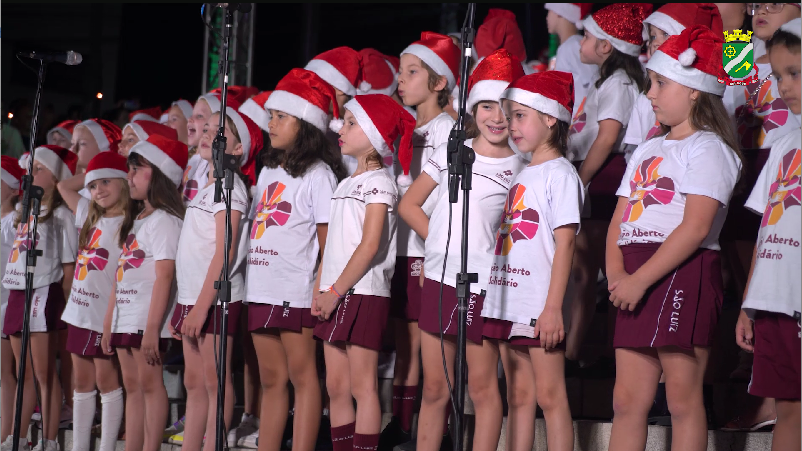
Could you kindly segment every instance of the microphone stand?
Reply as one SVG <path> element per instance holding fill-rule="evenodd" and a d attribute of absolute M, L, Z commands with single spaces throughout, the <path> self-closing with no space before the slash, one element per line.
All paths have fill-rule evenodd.
<path fill-rule="evenodd" d="M 469 199 L 472 177 L 472 166 L 475 160 L 474 150 L 465 145 L 466 135 L 464 127 L 468 73 L 475 33 L 474 26 L 476 3 L 469 3 L 467 25 L 462 31 L 463 53 L 461 63 L 458 118 L 455 127 L 450 134 L 448 143 L 449 199 L 450 203 L 457 203 L 460 183 L 463 194 L 462 199 L 463 204 L 461 250 L 461 269 L 456 278 L 456 291 L 458 302 L 458 318 L 457 349 L 455 367 L 456 414 L 454 424 L 454 451 L 464 451 L 464 411 L 466 363 L 466 326 L 468 306 L 467 300 L 470 295 L 470 284 L 478 282 L 478 273 L 467 273 L 469 216 Z"/>
<path fill-rule="evenodd" d="M 45 73 L 46 62 L 40 59 L 40 64 L 35 101 L 33 106 L 30 139 L 30 155 L 27 174 L 22 177 L 23 188 L 22 217 L 28 225 L 25 280 L 25 298 L 20 358 L 18 366 L 15 411 L 13 431 L 12 449 L 17 450 L 19 446 L 21 427 L 21 414 L 22 410 L 26 368 L 30 334 L 30 314 L 32 302 L 34 275 L 36 267 L 37 257 L 42 255 L 42 250 L 37 250 L 38 240 L 38 221 L 41 203 L 44 191 L 41 187 L 33 185 L 33 179 L 32 175 L 38 124 L 39 108 Z M 43 426 L 45 423 L 45 411 L 43 407 Z M 71 277 L 66 273 L 63 277 Z M 29 218 L 33 219 L 32 226 Z"/>

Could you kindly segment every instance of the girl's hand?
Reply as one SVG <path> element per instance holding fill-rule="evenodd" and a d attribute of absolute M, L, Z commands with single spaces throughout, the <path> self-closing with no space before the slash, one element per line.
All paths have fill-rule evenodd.
<path fill-rule="evenodd" d="M 147 364 L 152 366 L 160 364 L 159 333 L 160 332 L 146 329 L 141 342 L 140 349 L 145 358 Z"/>
<path fill-rule="evenodd" d="M 168 327 L 168 331 L 172 337 L 173 338 L 180 341 L 182 340 L 181 335 L 174 327 L 171 323 L 172 322 L 168 322 L 167 327 Z"/>
<path fill-rule="evenodd" d="M 110 345 L 111 333 L 110 328 L 107 330 L 105 327 L 101 337 L 101 350 L 107 355 L 114 355 L 114 348 Z"/>
<path fill-rule="evenodd" d="M 316 317 L 319 319 L 321 315 L 321 310 L 317 302 L 317 296 L 314 296 L 310 310 L 311 315 Z M 323 293 L 319 292 L 319 295 Z"/>
<path fill-rule="evenodd" d="M 754 352 L 754 326 L 752 320 L 747 315 L 745 311 L 741 310 L 739 317 L 736 323 L 735 332 L 736 343 L 744 350 L 751 353 Z"/>
<path fill-rule="evenodd" d="M 625 277 L 629 275 L 628 273 L 621 271 L 623 272 L 612 273 L 608 273 L 607 276 L 608 287 L 608 291 L 611 292 L 617 287 L 619 282 Z"/>
<path fill-rule="evenodd" d="M 207 318 L 208 312 L 201 308 L 193 308 L 185 318 L 181 327 L 181 334 L 195 339 L 199 338 L 202 333 L 202 330 Z"/>
<path fill-rule="evenodd" d="M 644 296 L 645 292 L 648 287 L 644 286 L 640 279 L 634 275 L 628 275 L 618 280 L 614 288 L 610 294 L 610 301 L 613 302 L 614 306 L 623 310 L 633 311 Z"/>
<path fill-rule="evenodd" d="M 315 305 L 317 306 L 318 318 L 322 321 L 327 321 L 339 304 L 340 300 L 333 291 L 329 290 L 329 291 L 324 292 L 315 298 Z"/>
<path fill-rule="evenodd" d="M 534 338 L 540 337 L 541 347 L 549 350 L 555 347 L 565 339 L 565 333 L 562 313 L 559 308 L 551 307 L 546 307 L 537 320 L 534 329 Z"/>

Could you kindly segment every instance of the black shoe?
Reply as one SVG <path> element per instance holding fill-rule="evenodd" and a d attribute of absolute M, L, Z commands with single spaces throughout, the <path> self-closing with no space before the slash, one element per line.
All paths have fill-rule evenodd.
<path fill-rule="evenodd" d="M 439 451 L 453 451 L 454 445 L 450 433 L 447 433 L 447 434 L 443 436 L 440 447 Z"/>
<path fill-rule="evenodd" d="M 378 446 L 378 451 L 392 451 L 394 447 L 403 443 L 410 441 L 412 438 L 411 431 L 404 431 L 400 425 L 400 421 L 397 417 L 393 417 L 391 421 L 384 429 L 381 433 Z"/>

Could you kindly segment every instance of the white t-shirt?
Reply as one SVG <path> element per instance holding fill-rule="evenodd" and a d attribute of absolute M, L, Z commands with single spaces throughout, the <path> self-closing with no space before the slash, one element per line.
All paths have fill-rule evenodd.
<path fill-rule="evenodd" d="M 0 219 L 0 234 L 2 241 L 0 241 L 0 272 L 5 275 L 5 268 L 10 256 L 16 233 L 14 227 L 14 219 L 16 215 L 16 211 L 12 211 Z M 9 290 L 0 284 L 0 317 L 5 318 L 5 312 L 8 302 Z"/>
<path fill-rule="evenodd" d="M 636 98 L 639 93 L 637 85 L 629 78 L 624 70 L 620 69 L 606 79 L 598 90 L 592 82 L 587 95 L 576 109 L 569 132 L 568 145 L 568 155 L 574 161 L 583 161 L 597 137 L 599 129 L 599 121 L 610 119 L 616 120 L 622 124 L 622 128 L 612 149 L 612 153 L 622 153 L 625 148 L 623 141 Z"/>
<path fill-rule="evenodd" d="M 48 221 L 42 223 L 41 218 L 46 215 L 46 207 L 41 206 L 37 233 L 39 237 L 36 249 L 43 250 L 43 255 L 37 258 L 37 264 L 34 274 L 33 288 L 46 287 L 53 283 L 61 281 L 63 277 L 63 264 L 76 262 L 78 234 L 75 225 L 75 218 L 73 214 L 65 205 L 58 207 Z M 10 254 L 8 258 L 2 283 L 6 289 L 25 290 L 25 271 L 26 267 L 28 227 L 33 225 L 32 217 L 28 223 L 21 223 L 17 226 L 17 230 Z"/>
<path fill-rule="evenodd" d="M 122 251 L 119 245 L 119 231 L 125 216 L 109 218 L 101 217 L 95 225 L 89 232 L 87 245 L 80 251 L 76 261 L 76 269 L 74 274 L 70 297 L 62 315 L 62 320 L 74 326 L 99 332 L 103 332 L 103 324 L 117 269 L 116 263 L 120 258 Z M 88 216 L 88 209 L 76 210 L 79 214 L 76 218 L 75 226 L 82 227 Z"/>
<path fill-rule="evenodd" d="M 526 162 L 515 154 L 505 158 L 490 158 L 477 154 L 472 169 L 473 174 L 470 207 L 468 271 L 472 273 L 477 273 L 479 282 L 471 285 L 471 291 L 478 294 L 485 289 L 495 245 L 495 236 L 500 224 L 505 200 L 513 179 L 526 166 Z M 424 273 L 427 278 L 439 282 L 443 273 L 443 267 L 449 223 L 449 205 L 447 144 L 443 144 L 436 149 L 423 169 L 440 187 L 430 198 L 436 200 L 434 210 L 430 217 L 428 238 L 425 242 L 425 251 Z M 452 205 L 451 238 L 448 251 L 448 260 L 445 272 L 444 283 L 452 287 L 456 287 L 456 274 L 460 272 L 462 231 L 462 200 L 463 194 L 461 189 L 458 194 L 458 203 Z M 469 139 L 465 143 L 468 147 L 472 146 L 473 140 Z"/>
<path fill-rule="evenodd" d="M 636 243 L 662 243 L 682 223 L 684 213 L 687 194 L 707 196 L 718 201 L 720 205 L 709 233 L 699 247 L 719 251 L 718 237 L 727 213 L 727 206 L 740 173 L 741 163 L 737 156 L 716 134 L 709 132 L 697 132 L 682 140 L 669 140 L 664 136 L 654 138 L 640 145 L 633 154 L 616 195 L 630 199 L 622 218 L 621 231 L 617 244 L 621 246 Z"/>
<path fill-rule="evenodd" d="M 746 87 L 742 86 L 736 88 L 733 101 L 735 106 L 735 120 L 738 139 L 741 149 L 772 148 L 773 142 L 791 132 L 795 132 L 800 126 L 800 120 L 788 108 L 780 96 L 777 82 L 774 76 L 770 76 L 771 72 L 770 64 L 757 64 L 760 80 Z"/>
<path fill-rule="evenodd" d="M 637 146 L 646 141 L 660 132 L 660 124 L 657 120 L 652 107 L 651 103 L 645 94 L 641 93 L 636 98 L 623 141 L 624 144 Z"/>
<path fill-rule="evenodd" d="M 565 158 L 559 158 L 534 166 L 526 167 L 515 179 L 506 201 L 502 221 L 495 238 L 494 256 L 487 283 L 487 291 L 482 312 L 483 317 L 500 319 L 526 325 L 532 324 L 532 320 L 538 318 L 545 306 L 551 277 L 552 264 L 556 248 L 554 233 L 556 228 L 570 224 L 579 224 L 584 198 L 584 189 L 574 166 Z"/>
<path fill-rule="evenodd" d="M 205 185 L 208 180 L 208 176 L 209 162 L 202 159 L 199 153 L 195 153 L 189 160 L 183 176 L 181 189 L 183 199 L 185 206 L 188 206 L 198 193 L 199 187 Z"/>
<path fill-rule="evenodd" d="M 310 167 L 301 177 L 293 178 L 282 168 L 263 168 L 259 176 L 257 186 L 257 197 L 253 200 L 250 215 L 251 222 L 246 284 L 246 302 L 281 305 L 286 302 L 293 308 L 311 308 L 319 247 L 316 225 L 329 223 L 332 196 L 337 185 L 336 177 L 327 164 L 319 162 Z"/>
<path fill-rule="evenodd" d="M 367 204 L 379 203 L 388 205 L 380 245 L 366 273 L 353 288 L 356 294 L 390 297 L 390 283 L 395 269 L 396 245 L 394 238 L 396 232 L 397 186 L 384 169 L 364 172 L 356 177 L 349 177 L 340 182 L 332 196 L 326 247 L 323 257 L 320 290 L 325 292 L 337 281 L 362 239 Z M 341 291 L 349 287 L 339 287 Z"/>
<path fill-rule="evenodd" d="M 187 208 L 180 236 L 176 258 L 176 274 L 178 293 L 177 303 L 184 305 L 195 305 L 200 294 L 211 262 L 215 254 L 217 237 L 215 218 L 217 214 L 225 215 L 226 206 L 223 197 L 219 203 L 214 203 L 215 183 L 201 188 Z M 232 242 L 236 249 L 234 257 L 230 262 L 231 302 L 235 302 L 245 300 L 244 274 L 245 270 L 244 260 L 247 254 L 248 206 L 248 189 L 238 175 L 234 177 L 234 185 L 231 202 L 232 210 L 243 214 L 238 229 L 232 231 Z M 227 195 L 224 188 L 223 196 Z"/>
<path fill-rule="evenodd" d="M 183 221 L 176 217 L 162 210 L 156 210 L 144 219 L 134 221 L 133 227 L 127 238 L 118 262 L 116 296 L 116 317 L 112 326 L 112 333 L 137 333 L 144 330 L 146 326 L 156 274 L 156 261 L 175 260 Z M 167 323 L 172 312 L 175 301 L 175 280 L 174 280 L 160 336 L 168 339 Z"/>
<path fill-rule="evenodd" d="M 577 109 L 582 99 L 584 99 L 588 92 L 592 82 L 598 79 L 598 66 L 593 64 L 586 64 L 582 63 L 579 56 L 579 52 L 582 38 L 580 35 L 574 35 L 570 37 L 557 48 L 554 70 L 571 73 L 574 78 L 574 100 L 575 98 L 574 110 Z"/>
<path fill-rule="evenodd" d="M 743 309 L 760 310 L 781 313 L 791 316 L 802 310 L 802 280 L 799 273 L 802 263 L 802 253 L 799 246 L 802 241 L 802 215 L 800 178 L 802 173 L 802 141 L 800 130 L 796 129 L 774 142 L 768 159 L 746 203 L 746 207 L 762 215 L 761 227 L 758 234 L 757 253 L 751 280 L 743 304 Z"/>
<path fill-rule="evenodd" d="M 455 122 L 447 113 L 443 112 L 424 125 L 415 129 L 413 140 L 413 154 L 409 174 L 415 180 L 420 173 L 423 167 L 429 159 L 434 150 L 443 144 L 447 144 L 449 135 Z M 398 233 L 397 240 L 398 256 L 407 257 L 424 257 L 425 249 L 424 240 L 415 233 L 401 218 L 398 222 Z M 437 195 L 430 195 L 423 205 L 423 211 L 430 217 L 437 199 Z M 395 175 L 397 176 L 403 173 L 396 156 L 395 161 Z M 398 186 L 399 200 L 409 188 Z"/>

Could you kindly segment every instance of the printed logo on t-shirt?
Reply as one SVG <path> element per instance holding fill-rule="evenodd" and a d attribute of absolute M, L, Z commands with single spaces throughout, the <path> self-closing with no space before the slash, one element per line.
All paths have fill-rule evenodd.
<path fill-rule="evenodd" d="M 631 191 L 628 204 L 625 210 L 622 218 L 622 222 L 636 221 L 644 211 L 648 207 L 655 204 L 662 205 L 670 203 L 675 193 L 675 188 L 674 181 L 668 177 L 660 176 L 658 172 L 659 165 L 663 161 L 663 157 L 650 157 L 642 162 L 638 167 L 630 183 Z"/>
<path fill-rule="evenodd" d="M 20 254 L 29 250 L 32 245 L 31 241 L 28 236 L 28 223 L 20 223 L 18 226 L 17 231 L 11 253 L 10 253 L 8 261 L 10 263 L 15 263 L 18 259 Z M 36 241 L 38 242 L 40 238 L 40 234 L 37 230 Z"/>
<path fill-rule="evenodd" d="M 772 80 L 769 79 L 762 83 L 758 81 L 744 88 L 744 95 L 746 99 L 746 104 L 738 107 L 735 112 L 737 131 L 740 138 L 740 144 L 742 148 L 761 148 L 768 133 L 785 125 L 789 116 L 788 107 L 781 98 L 774 98 L 771 93 Z"/>
<path fill-rule="evenodd" d="M 657 135 L 661 130 L 661 125 L 659 121 L 655 121 L 655 123 L 648 133 L 646 137 L 646 141 Z"/>
<path fill-rule="evenodd" d="M 771 185 L 768 202 L 767 206 L 762 218 L 761 227 L 777 224 L 785 211 L 792 206 L 800 206 L 800 194 L 802 194 L 802 186 L 800 186 L 800 178 L 802 175 L 802 169 L 801 165 L 802 153 L 801 149 L 793 149 L 784 156 L 779 166 L 776 181 Z"/>
<path fill-rule="evenodd" d="M 530 240 L 534 238 L 537 232 L 539 225 L 539 215 L 537 211 L 524 205 L 524 196 L 526 189 L 524 185 L 516 184 L 509 191 L 505 205 L 501 225 L 496 237 L 495 255 L 500 255 L 504 256 L 508 255 L 514 243 L 520 240 Z"/>
<path fill-rule="evenodd" d="M 121 283 L 125 271 L 140 267 L 144 261 L 145 255 L 146 257 L 144 250 L 140 249 L 135 235 L 133 233 L 128 235 L 122 249 L 122 253 L 118 261 L 117 277 L 117 281 Z"/>
<path fill-rule="evenodd" d="M 569 137 L 577 133 L 580 133 L 584 128 L 586 123 L 587 117 L 586 113 L 584 111 L 584 107 L 587 97 L 584 97 L 576 113 L 572 119 L 572 123 L 569 130 Z"/>
<path fill-rule="evenodd" d="M 514 173 L 510 170 L 505 170 L 505 171 L 498 173 L 495 174 L 496 177 L 505 183 L 509 184 Z"/>
<path fill-rule="evenodd" d="M 102 271 L 106 266 L 108 262 L 109 253 L 107 249 L 100 248 L 99 241 L 103 231 L 93 227 L 89 230 L 88 234 L 90 238 L 85 248 L 81 250 L 76 260 L 76 267 L 74 275 L 75 280 L 83 281 L 90 271 L 97 270 Z"/>
<path fill-rule="evenodd" d="M 423 265 L 423 261 L 420 259 L 415 259 L 411 265 L 410 268 L 410 276 L 416 277 L 420 276 Z"/>
<path fill-rule="evenodd" d="M 195 179 L 189 180 L 189 173 L 191 169 L 191 166 L 188 166 L 184 172 L 182 184 L 183 188 L 183 196 L 184 202 L 188 202 L 192 201 L 197 194 L 198 190 L 198 183 Z"/>
<path fill-rule="evenodd" d="M 264 191 L 260 201 L 257 205 L 257 212 L 251 233 L 251 239 L 260 239 L 268 227 L 273 226 L 282 226 L 286 224 L 292 212 L 292 205 L 287 201 L 283 201 L 281 197 L 286 188 L 286 186 L 280 182 L 273 182 Z"/>

